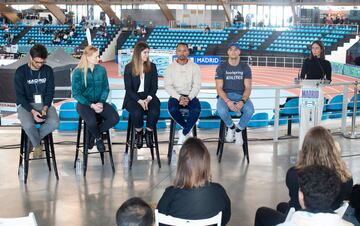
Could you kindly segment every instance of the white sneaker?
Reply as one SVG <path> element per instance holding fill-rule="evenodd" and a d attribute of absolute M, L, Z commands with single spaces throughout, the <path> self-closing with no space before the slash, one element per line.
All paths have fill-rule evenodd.
<path fill-rule="evenodd" d="M 188 137 L 187 136 L 183 134 L 183 130 L 181 128 L 178 132 L 178 144 L 181 145 L 183 144 Z"/>
<path fill-rule="evenodd" d="M 232 142 L 234 141 L 234 137 L 235 129 L 228 128 L 227 130 L 226 139 L 225 137 L 226 142 Z"/>
<path fill-rule="evenodd" d="M 240 132 L 235 132 L 235 144 L 238 145 L 243 145 L 242 131 L 238 131 Z"/>

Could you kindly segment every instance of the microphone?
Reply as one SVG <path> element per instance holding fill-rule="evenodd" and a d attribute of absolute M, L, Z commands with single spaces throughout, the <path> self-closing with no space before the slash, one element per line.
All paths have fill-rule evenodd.
<path fill-rule="evenodd" d="M 315 57 L 315 60 L 319 66 L 321 70 L 322 74 L 321 78 L 320 79 L 324 81 L 328 79 L 326 79 L 326 74 L 320 62 L 320 59 L 317 57 Z"/>

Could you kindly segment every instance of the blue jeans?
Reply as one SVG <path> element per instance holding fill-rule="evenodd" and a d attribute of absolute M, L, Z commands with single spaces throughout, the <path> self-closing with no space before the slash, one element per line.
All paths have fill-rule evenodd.
<path fill-rule="evenodd" d="M 254 113 L 254 107 L 250 99 L 250 97 L 243 106 L 241 110 L 239 111 L 242 113 L 238 125 L 239 129 L 244 130 L 251 118 Z M 227 127 L 230 127 L 234 124 L 230 114 L 230 110 L 225 102 L 222 98 L 218 97 L 217 106 L 217 111 L 220 117 L 224 122 Z M 235 93 L 227 93 L 227 97 L 232 101 L 237 102 L 241 100 L 242 99 L 242 95 Z"/>
<path fill-rule="evenodd" d="M 168 109 L 171 116 L 179 125 L 183 127 L 183 134 L 185 135 L 189 133 L 192 128 L 196 123 L 199 117 L 201 110 L 200 102 L 199 101 L 196 97 L 191 100 L 186 107 L 180 106 L 179 101 L 177 99 L 170 97 L 168 103 Z M 189 110 L 189 114 L 186 118 L 186 122 L 180 111 L 181 108 L 185 108 Z"/>

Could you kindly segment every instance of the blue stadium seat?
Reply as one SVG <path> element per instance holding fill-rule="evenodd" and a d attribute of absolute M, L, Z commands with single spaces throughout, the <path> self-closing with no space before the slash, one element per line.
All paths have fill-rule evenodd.
<path fill-rule="evenodd" d="M 201 111 L 198 126 L 198 128 L 204 129 L 208 129 L 219 128 L 220 126 L 220 121 L 219 117 L 214 117 L 210 103 L 206 101 L 200 101 L 201 107 Z"/>
<path fill-rule="evenodd" d="M 77 102 L 65 102 L 60 106 L 59 115 L 60 122 L 58 130 L 60 132 L 73 132 L 77 131 L 78 127 L 78 123 L 79 115 L 76 110 L 76 106 Z"/>
<path fill-rule="evenodd" d="M 335 95 L 330 101 L 326 107 L 326 112 L 328 112 L 329 119 L 330 118 L 341 118 L 342 116 L 343 101 L 343 95 Z"/>
<path fill-rule="evenodd" d="M 249 123 L 248 122 L 248 127 L 257 128 L 263 127 L 267 127 L 269 124 L 269 118 L 268 113 L 262 112 L 261 113 L 257 113 L 253 115 Z"/>

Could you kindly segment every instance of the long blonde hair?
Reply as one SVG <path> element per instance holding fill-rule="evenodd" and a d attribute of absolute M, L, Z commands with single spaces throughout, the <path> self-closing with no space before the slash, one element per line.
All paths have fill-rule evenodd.
<path fill-rule="evenodd" d="M 188 138 L 185 142 L 180 149 L 177 170 L 176 177 L 174 182 L 174 186 L 178 188 L 195 188 L 204 186 L 206 183 L 211 181 L 211 176 L 210 155 L 207 148 L 201 140 L 197 138 Z"/>
<path fill-rule="evenodd" d="M 317 126 L 310 129 L 307 133 L 304 139 L 300 156 L 299 160 L 296 165 L 297 169 L 303 168 L 307 166 L 314 165 L 318 165 L 325 166 L 336 171 L 340 177 L 342 182 L 346 182 L 351 178 L 351 174 L 348 170 L 345 163 L 341 159 L 339 147 L 335 143 L 334 139 L 328 130 L 321 126 Z"/>
<path fill-rule="evenodd" d="M 83 71 L 83 75 L 85 86 L 86 88 L 87 84 L 87 78 L 88 64 L 87 57 L 91 56 L 94 53 L 98 51 L 98 49 L 96 47 L 88 45 L 84 50 L 80 60 L 76 68 L 78 68 L 82 70 Z"/>
<path fill-rule="evenodd" d="M 149 59 L 146 61 L 142 61 L 141 57 L 141 52 L 146 49 L 149 49 L 149 46 L 144 42 L 139 42 L 135 45 L 132 58 L 130 65 L 131 63 L 132 73 L 134 76 L 138 76 L 142 74 L 142 72 L 146 73 L 150 72 L 151 68 L 151 64 Z M 141 66 L 141 62 L 142 62 L 144 63 Z M 143 71 L 140 70 L 143 69 Z"/>

